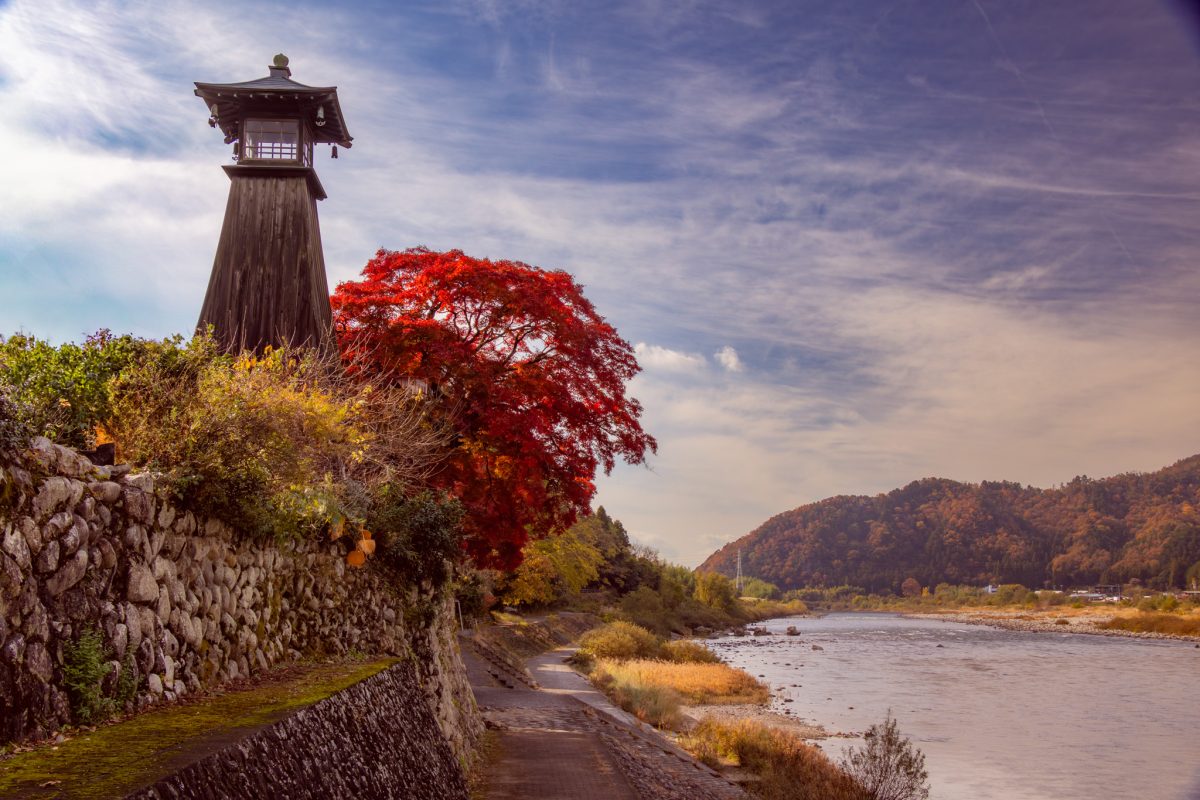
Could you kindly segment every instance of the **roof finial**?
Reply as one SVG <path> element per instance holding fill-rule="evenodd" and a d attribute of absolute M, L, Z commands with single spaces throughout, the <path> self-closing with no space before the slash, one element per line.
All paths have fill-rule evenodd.
<path fill-rule="evenodd" d="M 289 60 L 286 55 L 279 53 L 273 57 L 272 65 L 268 68 L 271 77 L 291 78 L 291 71 L 288 66 Z"/>

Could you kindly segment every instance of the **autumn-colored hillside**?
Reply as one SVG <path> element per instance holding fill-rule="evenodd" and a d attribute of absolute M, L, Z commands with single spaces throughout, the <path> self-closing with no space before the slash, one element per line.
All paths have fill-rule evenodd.
<path fill-rule="evenodd" d="M 734 575 L 740 549 L 744 574 L 757 576 L 784 588 L 849 584 L 872 591 L 897 590 L 909 575 L 928 587 L 943 582 L 955 584 L 1019 583 L 1032 587 L 1117 583 L 1139 578 L 1152 588 L 1182 587 L 1200 572 L 1200 454 L 1153 473 L 1120 475 L 1102 480 L 1078 477 L 1060 488 L 1044 490 L 1009 482 L 964 483 L 931 477 L 879 496 L 836 496 L 777 515 L 752 532 L 711 555 L 699 568 Z"/>

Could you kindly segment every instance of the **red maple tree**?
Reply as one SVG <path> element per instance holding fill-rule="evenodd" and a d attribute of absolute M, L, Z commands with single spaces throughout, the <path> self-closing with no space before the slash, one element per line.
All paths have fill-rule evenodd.
<path fill-rule="evenodd" d="M 340 283 L 331 299 L 341 350 L 350 370 L 364 370 L 375 380 L 423 382 L 446 411 L 457 434 L 457 447 L 433 482 L 457 496 L 468 509 L 465 547 L 478 564 L 510 569 L 520 561 L 521 548 L 528 538 L 560 532 L 589 510 L 597 468 L 610 472 L 618 458 L 641 464 L 657 442 L 640 427 L 641 404 L 626 395 L 626 383 L 640 370 L 632 349 L 597 312 L 570 275 L 513 261 L 472 258 L 457 250 L 442 252 L 416 248 L 400 252 L 380 250 L 364 269 L 362 280 Z"/>

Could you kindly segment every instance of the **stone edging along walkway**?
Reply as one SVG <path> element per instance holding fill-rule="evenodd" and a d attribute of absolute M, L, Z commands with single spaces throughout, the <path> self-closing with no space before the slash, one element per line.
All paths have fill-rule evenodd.
<path fill-rule="evenodd" d="M 365 663 L 304 665 L 268 675 L 262 682 L 153 711 L 0 761 L 0 798 L 266 798 L 390 797 L 429 800 L 466 797 L 465 777 L 446 740 L 441 735 L 412 663 L 389 659 Z"/>

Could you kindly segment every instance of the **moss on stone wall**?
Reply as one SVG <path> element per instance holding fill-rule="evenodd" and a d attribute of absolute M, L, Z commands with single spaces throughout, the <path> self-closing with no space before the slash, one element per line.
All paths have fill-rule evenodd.
<path fill-rule="evenodd" d="M 58 745 L 45 745 L 0 761 L 0 797 L 75 800 L 122 797 L 167 775 L 180 766 L 209 753 L 368 678 L 396 663 L 396 658 L 356 663 L 304 665 L 275 673 L 252 686 L 152 711 L 78 735 Z"/>

